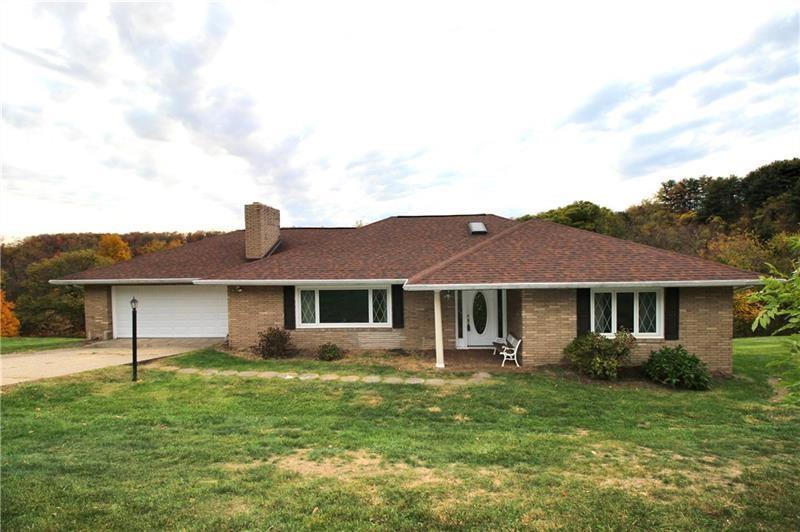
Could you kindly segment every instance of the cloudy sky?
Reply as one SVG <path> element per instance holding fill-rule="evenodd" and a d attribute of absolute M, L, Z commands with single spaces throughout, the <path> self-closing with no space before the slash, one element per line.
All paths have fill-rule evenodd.
<path fill-rule="evenodd" d="M 257 200 L 281 208 L 283 225 L 351 225 L 395 214 L 489 212 L 513 216 L 587 199 L 619 210 L 654 193 L 660 181 L 671 177 L 742 174 L 772 160 L 797 156 L 800 151 L 800 34 L 797 2 L 559 2 L 557 6 L 532 7 L 530 2 L 280 2 L 152 4 L 42 4 L 3 2 L 0 17 L 2 103 L 0 233 L 7 239 L 41 232 L 230 229 L 243 226 L 242 204 Z"/>

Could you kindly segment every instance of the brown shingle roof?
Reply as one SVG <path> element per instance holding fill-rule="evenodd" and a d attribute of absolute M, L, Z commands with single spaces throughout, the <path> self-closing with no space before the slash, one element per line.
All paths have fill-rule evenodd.
<path fill-rule="evenodd" d="M 107 280 L 111 282 L 132 279 L 201 279 L 208 282 L 241 281 L 408 279 L 408 288 L 442 285 L 627 282 L 667 282 L 720 281 L 733 283 L 757 278 L 757 274 L 746 272 L 717 263 L 536 219 L 523 223 L 493 215 L 454 215 L 441 216 L 392 217 L 358 228 L 281 228 L 281 244 L 270 256 L 254 261 L 246 260 L 244 254 L 244 231 L 236 231 L 185 245 L 181 247 L 136 257 L 131 260 L 69 276 L 65 280 Z M 489 230 L 487 235 L 471 235 L 466 227 L 469 221 L 483 221 Z"/>
<path fill-rule="evenodd" d="M 755 280 L 759 275 L 712 261 L 676 253 L 633 242 L 537 219 L 532 219 L 507 230 L 409 278 L 407 286 L 422 285 L 540 284 L 625 283 L 718 281 L 731 282 Z"/>
<path fill-rule="evenodd" d="M 311 279 L 318 280 L 363 279 L 406 279 L 418 272 L 482 241 L 518 222 L 493 215 L 476 215 L 392 217 L 359 228 L 330 230 L 320 229 L 281 229 L 281 245 L 270 257 L 211 274 L 207 279 L 228 280 L 255 280 L 266 279 L 289 280 Z M 489 235 L 470 235 L 467 226 L 468 221 L 483 221 L 489 230 Z"/>
<path fill-rule="evenodd" d="M 246 262 L 244 251 L 244 231 L 242 230 L 210 237 L 175 248 L 137 256 L 129 260 L 109 266 L 92 269 L 65 277 L 69 280 L 169 279 L 197 279 L 202 278 L 222 269 Z"/>

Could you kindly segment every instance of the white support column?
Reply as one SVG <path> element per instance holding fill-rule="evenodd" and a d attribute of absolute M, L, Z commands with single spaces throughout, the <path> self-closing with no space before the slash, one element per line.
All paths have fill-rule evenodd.
<path fill-rule="evenodd" d="M 438 368 L 445 368 L 444 360 L 443 337 L 442 315 L 441 300 L 441 294 L 440 290 L 434 290 L 434 304 L 435 338 L 436 366 Z"/>

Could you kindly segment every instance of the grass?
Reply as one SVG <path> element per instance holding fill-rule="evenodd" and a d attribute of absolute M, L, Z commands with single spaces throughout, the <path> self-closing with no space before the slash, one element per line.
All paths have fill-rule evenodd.
<path fill-rule="evenodd" d="M 2 415 L 3 527 L 10 530 L 97 529 L 383 529 L 388 530 L 486 528 L 509 529 L 561 527 L 572 529 L 742 529 L 797 530 L 800 522 L 800 407 L 777 402 L 771 382 L 782 369 L 767 364 L 782 357 L 782 345 L 767 339 L 736 341 L 735 378 L 716 381 L 711 392 L 680 392 L 643 384 L 583 384 L 567 375 L 529 374 L 496 376 L 490 384 L 448 389 L 380 384 L 297 382 L 177 374 L 145 366 L 140 384 L 130 384 L 125 367 L 18 386 L 3 394 Z M 169 360 L 174 363 L 219 367 L 244 361 L 205 351 Z"/>
<path fill-rule="evenodd" d="M 417 354 L 395 355 L 368 353 L 354 357 L 350 356 L 336 361 L 324 361 L 308 358 L 273 359 L 265 360 L 255 358 L 251 359 L 236 357 L 211 349 L 204 349 L 179 357 L 170 359 L 170 366 L 223 369 L 288 372 L 286 371 L 348 374 L 361 375 L 387 375 L 410 376 L 440 375 L 434 367 L 433 359 L 423 357 Z M 452 372 L 451 375 L 470 375 L 475 372 Z"/>
<path fill-rule="evenodd" d="M 83 338 L 45 337 L 5 337 L 0 340 L 0 353 L 4 354 L 8 354 L 20 352 L 45 350 L 76 346 L 85 343 L 87 340 Z"/>

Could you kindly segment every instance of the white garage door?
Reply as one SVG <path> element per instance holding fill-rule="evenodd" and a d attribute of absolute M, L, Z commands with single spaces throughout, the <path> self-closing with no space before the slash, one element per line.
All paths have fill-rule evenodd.
<path fill-rule="evenodd" d="M 122 338 L 131 337 L 131 314 L 130 301 L 134 296 L 138 300 L 137 327 L 137 336 L 144 338 L 215 337 L 225 337 L 228 331 L 227 295 L 226 286 L 168 285 L 158 286 L 115 286 L 112 290 L 113 320 L 114 338 Z"/>

